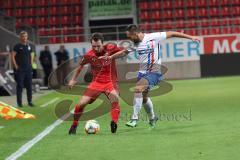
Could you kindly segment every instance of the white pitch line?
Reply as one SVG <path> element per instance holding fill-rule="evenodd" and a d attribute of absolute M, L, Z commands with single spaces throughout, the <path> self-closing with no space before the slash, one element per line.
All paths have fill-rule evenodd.
<path fill-rule="evenodd" d="M 56 127 L 59 125 L 66 119 L 70 116 L 70 113 L 68 113 L 66 114 L 49 126 L 43 131 L 31 140 L 29 141 L 21 147 L 15 152 L 10 155 L 10 156 L 5 159 L 6 160 L 15 160 L 17 159 L 25 153 L 37 143 L 47 135 Z"/>
<path fill-rule="evenodd" d="M 0 126 L 0 129 L 4 128 L 4 126 Z"/>
<path fill-rule="evenodd" d="M 48 105 L 53 103 L 60 99 L 61 98 L 57 97 L 53 99 L 52 100 L 46 103 L 41 105 L 40 107 L 47 107 Z"/>

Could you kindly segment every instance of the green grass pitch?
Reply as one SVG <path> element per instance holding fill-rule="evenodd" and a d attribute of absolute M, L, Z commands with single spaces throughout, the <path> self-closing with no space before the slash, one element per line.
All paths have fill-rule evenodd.
<path fill-rule="evenodd" d="M 240 115 L 240 76 L 215 78 L 191 80 L 168 81 L 173 85 L 173 90 L 167 94 L 152 98 L 156 113 L 161 116 L 154 130 L 150 130 L 147 122 L 143 116 L 136 128 L 127 128 L 125 125 L 126 119 L 125 115 L 130 115 L 133 109 L 121 100 L 121 117 L 117 134 L 111 135 L 109 125 L 111 115 L 107 114 L 96 119 L 100 123 L 101 129 L 99 133 L 95 135 L 87 135 L 84 131 L 84 122 L 80 122 L 79 127 L 75 136 L 69 136 L 68 132 L 71 122 L 64 122 L 57 127 L 50 133 L 19 158 L 23 160 L 33 160 L 31 159 L 44 160 L 87 159 L 88 160 L 121 160 L 125 159 L 138 160 L 160 160 L 229 160 L 235 160 L 240 159 Z M 35 101 L 36 107 L 34 108 L 24 107 L 23 110 L 36 115 L 37 120 L 12 120 L 6 121 L 0 118 L 0 126 L 4 126 L 0 131 L 0 159 L 4 159 L 20 148 L 24 144 L 41 132 L 48 126 L 55 122 L 57 118 L 54 113 L 55 103 L 43 108 L 38 107 L 56 97 L 63 99 L 71 99 L 77 102 L 79 98 L 78 96 L 69 96 L 62 94 L 53 92 L 48 95 L 43 96 Z M 101 101 L 97 100 L 91 107 L 98 105 Z M 142 112 L 144 116 L 144 110 Z"/>

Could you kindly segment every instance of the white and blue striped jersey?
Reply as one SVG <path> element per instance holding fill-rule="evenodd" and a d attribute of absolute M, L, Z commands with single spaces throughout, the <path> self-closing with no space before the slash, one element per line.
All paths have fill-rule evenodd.
<path fill-rule="evenodd" d="M 144 36 L 143 40 L 136 46 L 136 52 L 138 53 L 139 57 L 140 65 L 139 72 L 143 73 L 152 72 L 156 72 L 160 73 L 161 58 L 160 55 L 160 43 L 161 41 L 166 39 L 166 32 L 156 32 L 152 33 L 145 33 Z"/>

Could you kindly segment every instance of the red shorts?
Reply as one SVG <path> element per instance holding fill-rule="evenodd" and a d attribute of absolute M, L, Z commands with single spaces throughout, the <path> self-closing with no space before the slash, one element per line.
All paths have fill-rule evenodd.
<path fill-rule="evenodd" d="M 102 93 L 103 93 L 108 97 L 109 94 L 114 90 L 116 90 L 119 94 L 119 91 L 117 83 L 110 82 L 104 83 L 99 82 L 95 81 L 94 81 L 90 83 L 87 88 L 83 95 L 86 96 L 90 97 L 94 100 Z"/>

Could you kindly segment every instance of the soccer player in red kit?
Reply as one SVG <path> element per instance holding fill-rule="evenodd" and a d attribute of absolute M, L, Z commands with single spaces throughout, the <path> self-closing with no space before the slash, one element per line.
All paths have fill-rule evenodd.
<path fill-rule="evenodd" d="M 117 129 L 117 124 L 120 112 L 119 101 L 119 93 L 117 81 L 117 74 L 115 60 L 111 60 L 109 63 L 106 59 L 100 59 L 98 57 L 111 55 L 118 52 L 125 52 L 125 50 L 119 49 L 116 45 L 110 44 L 103 45 L 103 37 L 101 33 L 94 33 L 91 38 L 92 49 L 87 52 L 84 56 L 74 74 L 68 85 L 72 88 L 76 83 L 76 78 L 80 73 L 84 65 L 89 63 L 91 65 L 91 69 L 93 76 L 93 81 L 89 84 L 80 101 L 75 107 L 74 114 L 74 120 L 72 125 L 69 130 L 69 134 L 76 134 L 76 130 L 78 125 L 78 122 L 81 116 L 86 105 L 93 102 L 101 93 L 105 94 L 109 100 L 111 104 L 111 116 L 112 120 L 110 124 L 112 134 L 115 133 Z"/>

